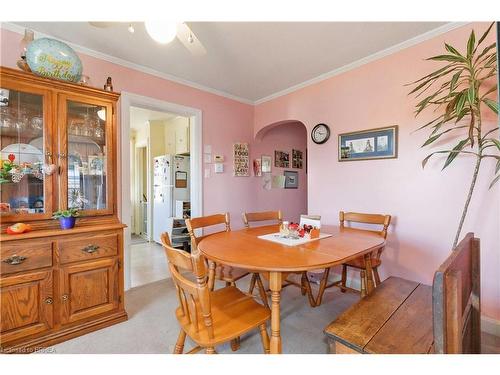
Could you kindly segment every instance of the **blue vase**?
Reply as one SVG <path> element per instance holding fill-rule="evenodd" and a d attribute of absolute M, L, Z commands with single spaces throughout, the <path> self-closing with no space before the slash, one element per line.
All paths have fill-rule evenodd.
<path fill-rule="evenodd" d="M 71 229 L 75 226 L 76 218 L 74 217 L 60 217 L 59 220 L 61 229 L 65 230 L 67 229 Z"/>

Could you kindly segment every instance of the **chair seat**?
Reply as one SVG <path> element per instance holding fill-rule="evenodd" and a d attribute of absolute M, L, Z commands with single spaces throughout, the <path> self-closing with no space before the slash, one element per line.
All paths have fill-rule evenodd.
<path fill-rule="evenodd" d="M 214 331 L 213 338 L 209 338 L 206 329 L 198 330 L 194 323 L 188 317 L 183 315 L 182 309 L 180 307 L 176 309 L 176 316 L 182 328 L 186 333 L 190 337 L 199 345 L 205 347 L 215 346 L 231 340 L 244 334 L 270 319 L 271 313 L 269 309 L 259 304 L 251 297 L 246 295 L 234 286 L 230 286 L 214 291 L 210 293 L 210 298 Z M 199 303 L 196 301 L 196 307 L 199 327 L 203 327 L 203 317 Z M 194 313 L 191 304 L 189 306 L 191 312 Z"/>
<path fill-rule="evenodd" d="M 249 275 L 250 271 L 234 267 L 223 265 L 217 265 L 215 272 L 215 279 L 230 282 L 235 282 L 240 279 L 248 275 Z"/>
<path fill-rule="evenodd" d="M 365 269 L 365 263 L 363 257 L 359 257 L 345 263 L 344 264 L 350 267 L 356 268 L 361 270 Z M 372 264 L 372 268 L 375 268 L 381 265 L 381 261 L 380 259 L 372 258 L 371 262 Z"/>

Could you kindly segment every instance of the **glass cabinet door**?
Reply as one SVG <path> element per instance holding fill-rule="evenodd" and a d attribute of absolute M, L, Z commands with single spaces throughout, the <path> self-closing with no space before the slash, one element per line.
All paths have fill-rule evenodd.
<path fill-rule="evenodd" d="M 111 213 L 113 209 L 110 202 L 112 180 L 110 178 L 112 166 L 109 154 L 110 135 L 111 109 L 109 104 L 90 103 L 78 98 L 65 98 L 64 103 L 65 111 L 64 142 L 67 146 L 66 153 L 62 152 L 65 160 L 66 201 L 61 203 L 69 208 L 76 208 L 80 210 L 85 210 L 87 215 L 92 214 L 102 214 Z"/>
<path fill-rule="evenodd" d="M 3 83 L 0 89 L 0 148 L 1 152 L 0 169 L 0 212 L 2 219 L 8 221 L 37 219 L 48 217 L 52 214 L 52 180 L 51 175 L 56 173 L 56 167 L 52 162 L 50 131 L 48 111 L 49 106 L 48 93 L 41 90 L 32 92 L 8 88 Z"/>

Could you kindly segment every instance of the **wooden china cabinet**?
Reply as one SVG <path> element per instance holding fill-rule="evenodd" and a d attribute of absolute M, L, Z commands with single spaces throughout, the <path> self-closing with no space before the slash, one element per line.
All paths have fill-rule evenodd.
<path fill-rule="evenodd" d="M 117 145 L 116 104 L 120 94 L 46 78 L 0 66 L 0 145 L 2 165 L 0 179 L 0 258 L 0 352 L 26 353 L 126 320 L 123 295 L 123 227 L 117 216 Z M 58 221 L 50 219 L 54 210 L 78 207 L 82 215 L 73 229 L 61 230 Z M 7 227 L 18 222 L 30 224 L 33 230 L 23 234 L 6 234 Z M 5 165 L 15 166 L 6 173 Z"/>

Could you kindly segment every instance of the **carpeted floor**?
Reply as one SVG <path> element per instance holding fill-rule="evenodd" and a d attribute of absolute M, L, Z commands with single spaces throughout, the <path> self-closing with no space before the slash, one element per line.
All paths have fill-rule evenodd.
<path fill-rule="evenodd" d="M 128 321 L 56 345 L 45 352 L 84 354 L 111 354 L 172 353 L 179 330 L 174 314 L 178 302 L 171 279 L 167 279 L 132 289 L 126 293 L 126 309 L 129 315 Z M 342 293 L 336 288 L 328 289 L 325 294 L 322 305 L 316 308 L 310 308 L 306 297 L 301 295 L 299 289 L 294 287 L 287 287 L 282 292 L 281 315 L 281 326 L 283 353 L 315 353 L 319 354 L 328 352 L 327 342 L 323 330 L 335 317 L 360 298 L 356 293 Z M 259 331 L 255 331 L 241 338 L 241 347 L 236 353 L 262 353 Z M 483 333 L 483 353 L 500 353 L 500 338 Z M 215 348 L 220 353 L 232 353 L 229 344 Z M 188 337 L 185 347 L 186 351 L 194 346 Z M 248 290 L 244 280 L 237 283 L 244 290 Z"/>
<path fill-rule="evenodd" d="M 52 347 L 54 353 L 128 353 L 132 354 L 149 353 L 172 353 L 179 330 L 174 311 L 178 304 L 172 281 L 168 279 L 132 289 L 126 293 L 126 309 L 129 315 L 128 321 L 70 340 Z M 301 295 L 299 289 L 291 286 L 284 289 L 282 293 L 281 316 L 281 325 L 283 353 L 327 353 L 327 343 L 323 330 L 335 317 L 358 299 L 358 295 L 353 293 L 341 293 L 337 288 L 327 289 L 321 306 L 313 309 L 309 305 L 306 297 Z M 259 333 L 255 331 L 241 338 L 241 347 L 237 353 L 263 353 Z M 216 349 L 220 353 L 231 353 L 231 347 L 227 344 Z M 246 284 L 241 280 L 237 285 L 247 291 Z M 187 339 L 185 349 L 195 346 Z"/>

